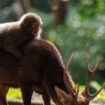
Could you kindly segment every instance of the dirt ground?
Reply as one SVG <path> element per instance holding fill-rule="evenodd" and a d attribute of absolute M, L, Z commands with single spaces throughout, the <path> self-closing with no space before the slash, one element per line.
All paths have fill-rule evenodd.
<path fill-rule="evenodd" d="M 34 93 L 33 97 L 32 98 L 32 105 L 43 105 L 43 101 L 41 96 L 38 94 Z M 9 105 L 22 105 L 22 99 L 18 97 L 19 98 L 12 99 L 8 99 Z M 101 101 L 103 100 L 98 100 L 96 97 L 95 99 L 91 101 L 90 105 L 105 105 L 105 100 Z M 53 105 L 54 105 L 53 101 L 52 104 Z"/>
<path fill-rule="evenodd" d="M 22 101 L 21 100 L 13 99 L 12 100 L 10 99 L 8 100 L 9 104 L 10 105 L 22 105 Z M 94 101 L 93 101 L 89 104 L 92 105 L 105 105 L 105 101 L 96 100 Z M 43 105 L 43 102 L 39 100 L 35 101 L 37 102 L 33 101 L 32 100 L 32 105 Z M 53 103 L 52 105 L 54 105 Z"/>
<path fill-rule="evenodd" d="M 105 105 L 105 100 L 99 100 L 96 99 L 92 100 L 92 101 L 90 105 Z"/>

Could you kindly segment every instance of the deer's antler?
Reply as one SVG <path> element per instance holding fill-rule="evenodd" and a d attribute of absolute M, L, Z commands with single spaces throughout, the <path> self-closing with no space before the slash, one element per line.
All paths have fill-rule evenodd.
<path fill-rule="evenodd" d="M 90 82 L 91 78 L 96 71 L 98 67 L 99 63 L 99 61 L 98 59 L 93 69 L 92 70 L 88 62 L 87 57 L 85 54 L 86 65 L 87 67 L 87 76 L 86 85 L 82 92 L 79 94 L 78 84 L 75 90 L 73 87 L 72 80 L 72 79 L 67 70 L 67 68 L 71 62 L 72 58 L 72 55 L 69 59 L 67 65 L 64 71 L 64 76 L 63 74 L 64 78 L 64 82 L 70 95 L 72 95 L 73 99 L 73 102 L 69 104 L 72 105 L 70 104 L 77 105 L 88 105 L 90 101 L 91 100 L 96 96 L 98 95 L 101 90 L 102 90 L 103 86 L 99 89 L 96 93 L 92 94 L 89 93 Z"/>
<path fill-rule="evenodd" d="M 68 60 L 66 65 L 66 69 L 68 69 L 68 68 L 71 63 L 73 55 L 71 55 Z"/>
<path fill-rule="evenodd" d="M 78 90 L 79 90 L 77 85 L 76 89 L 73 88 L 73 86 L 72 79 L 67 70 L 68 70 L 68 68 L 72 60 L 72 57 L 74 56 L 71 55 L 68 60 L 67 65 L 66 63 L 66 67 L 64 71 L 64 76 L 63 76 L 65 84 L 69 92 L 73 97 L 77 97 L 79 92 Z"/>
<path fill-rule="evenodd" d="M 84 89 L 81 93 L 87 100 L 88 101 L 92 100 L 94 97 L 98 95 L 101 90 L 102 90 L 103 86 L 99 89 L 96 93 L 92 94 L 89 93 L 90 82 L 91 78 L 96 71 L 98 67 L 100 62 L 99 61 L 98 59 L 93 69 L 92 70 L 88 62 L 86 54 L 85 53 L 85 57 L 87 69 L 87 76 L 86 85 Z"/>

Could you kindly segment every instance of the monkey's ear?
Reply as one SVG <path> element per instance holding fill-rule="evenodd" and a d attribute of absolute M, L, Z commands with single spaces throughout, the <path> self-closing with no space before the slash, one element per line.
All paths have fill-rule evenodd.
<path fill-rule="evenodd" d="M 73 100 L 72 96 L 69 94 L 68 94 L 61 89 L 59 87 L 55 86 L 55 90 L 57 94 L 59 101 L 63 104 L 71 103 Z"/>

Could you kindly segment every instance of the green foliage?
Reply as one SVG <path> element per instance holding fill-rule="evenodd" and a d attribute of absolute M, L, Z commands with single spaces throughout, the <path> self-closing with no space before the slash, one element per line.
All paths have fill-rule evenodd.
<path fill-rule="evenodd" d="M 47 13 L 51 12 L 51 1 L 49 0 L 30 0 L 31 6 L 37 8 L 42 11 Z"/>
<path fill-rule="evenodd" d="M 105 41 L 105 25 L 104 27 L 105 22 L 103 19 L 104 15 L 100 15 L 99 18 L 94 17 L 90 19 L 91 18 L 86 18 L 85 19 L 86 15 L 83 20 L 82 14 L 78 11 L 78 8 L 72 7 L 70 9 L 70 16 L 68 12 L 68 15 L 67 24 L 63 26 L 59 26 L 53 29 L 47 29 L 45 34 L 47 35 L 47 38 L 56 44 L 60 50 L 61 54 L 62 52 L 63 59 L 66 65 L 66 63 L 70 55 L 73 54 L 73 63 L 71 64 L 70 71 L 75 81 L 80 83 L 80 84 L 85 82 L 86 74 L 86 70 L 85 61 L 83 55 L 84 50 L 86 52 L 88 56 L 89 62 L 91 65 L 92 66 L 95 64 L 97 59 L 99 59 L 101 62 L 100 67 L 105 64 L 104 63 L 105 50 L 104 52 L 105 46 L 104 47 Z M 96 75 L 94 79 L 96 79 L 100 82 L 102 82 L 102 80 L 97 78 L 99 77 L 97 76 Z M 77 78 L 80 77 L 79 79 Z"/>
<path fill-rule="evenodd" d="M 85 17 L 86 15 L 90 17 L 88 18 L 90 18 L 97 15 L 98 14 L 103 14 L 105 10 L 105 0 L 71 0 L 71 4 L 76 6 L 77 8 L 78 6 L 78 9 L 82 16 Z"/>
<path fill-rule="evenodd" d="M 94 89 L 98 91 L 101 87 L 101 85 L 98 85 L 100 84 L 95 81 L 93 81 L 92 80 L 91 85 Z M 105 90 L 103 89 L 98 96 L 99 99 L 104 100 L 105 100 L 105 96 L 104 98 L 105 94 Z"/>
<path fill-rule="evenodd" d="M 47 38 L 56 44 L 62 54 L 65 65 L 68 59 L 71 54 L 73 55 L 73 58 L 72 63 L 69 68 L 73 78 L 73 80 L 77 83 L 85 85 L 86 71 L 86 67 L 84 57 L 83 58 L 84 51 L 86 52 L 88 56 L 89 62 L 91 65 L 92 67 L 95 63 L 97 58 L 98 59 L 101 61 L 100 67 L 104 67 L 105 69 L 105 0 L 72 0 L 70 1 L 70 5 L 68 7 L 68 17 L 65 25 L 63 26 L 59 26 L 54 29 L 51 29 L 51 16 L 52 18 L 53 14 L 46 14 L 35 9 L 37 7 L 41 10 L 49 12 L 50 11 L 46 9 L 50 9 L 52 8 L 48 6 L 51 6 L 52 0 L 45 0 L 43 3 L 43 0 L 31 0 L 32 7 L 33 5 L 32 11 L 38 13 L 43 18 L 44 24 L 44 31 L 43 31 Z M 0 12 L 0 21 L 3 22 L 9 20 L 7 21 L 11 21 L 13 18 L 12 14 L 11 16 L 10 14 L 11 10 L 10 8 L 6 8 L 1 11 Z M 100 85 L 99 84 L 103 83 L 104 79 L 103 81 L 97 74 L 93 79 L 99 82 L 92 82 L 91 84 L 94 89 L 92 91 L 99 89 Z M 103 90 L 99 96 L 99 97 L 103 98 L 105 94 L 105 93 Z M 11 95 L 12 93 L 12 89 L 7 97 L 12 97 Z M 10 0 L 7 2 L 11 1 L 13 0 Z M 20 97 L 20 92 L 19 95 Z"/>
<path fill-rule="evenodd" d="M 15 97 L 16 98 L 21 97 L 21 92 L 19 88 L 18 89 L 10 88 L 8 93 L 6 97 L 9 98 L 14 98 Z M 15 94 L 14 95 L 14 93 L 15 93 Z"/>
<path fill-rule="evenodd" d="M 101 85 L 95 81 L 92 81 L 90 85 L 91 85 L 91 86 L 90 90 L 89 90 L 91 94 L 93 94 L 101 88 Z M 102 90 L 97 97 L 101 100 L 105 100 L 105 90 L 103 88 Z M 84 86 L 85 85 L 80 85 L 79 87 L 79 91 L 83 90 Z"/>
<path fill-rule="evenodd" d="M 16 20 L 17 20 L 13 13 L 12 12 L 11 8 L 9 7 L 4 8 L 6 9 L 0 10 L 0 23 L 9 22 Z"/>
<path fill-rule="evenodd" d="M 7 0 L 3 1 L 5 0 L 0 0 L 0 8 L 4 8 L 11 5 L 14 1 L 15 0 Z"/>

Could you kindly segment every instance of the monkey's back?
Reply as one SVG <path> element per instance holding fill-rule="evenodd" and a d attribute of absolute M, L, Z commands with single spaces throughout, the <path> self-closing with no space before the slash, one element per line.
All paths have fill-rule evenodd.
<path fill-rule="evenodd" d="M 18 22 L 12 22 L 8 23 L 0 24 L 0 48 L 11 47 L 15 47 L 21 44 L 25 41 L 31 38 L 29 37 L 31 36 L 26 35 L 22 29 L 21 28 Z"/>

